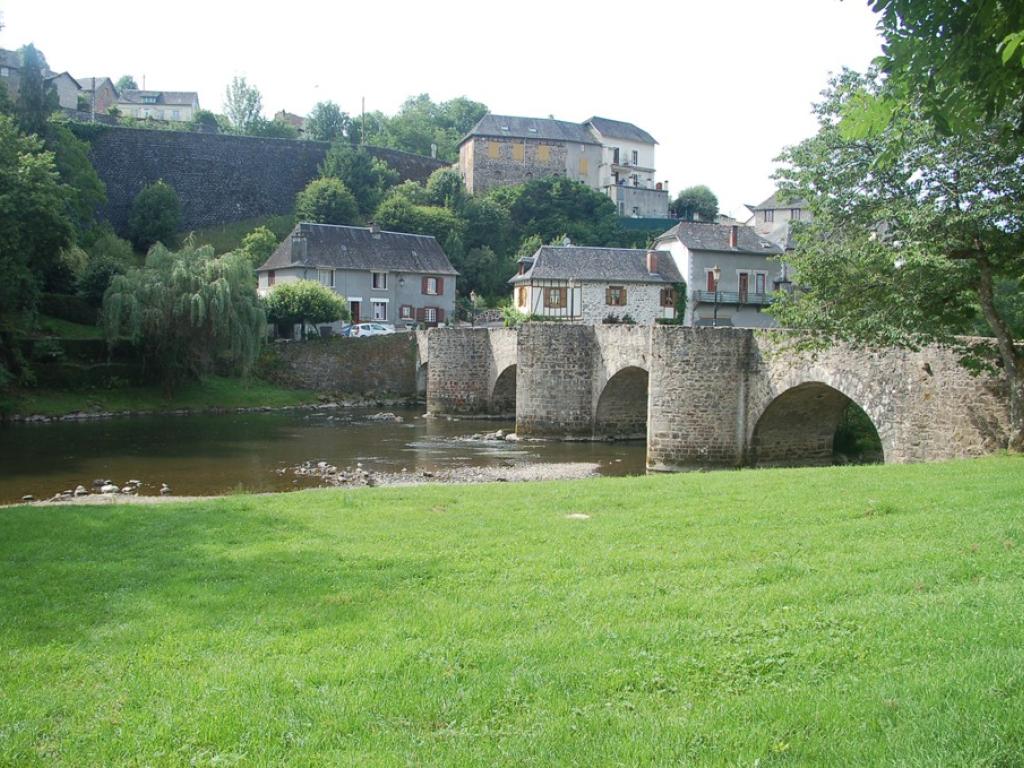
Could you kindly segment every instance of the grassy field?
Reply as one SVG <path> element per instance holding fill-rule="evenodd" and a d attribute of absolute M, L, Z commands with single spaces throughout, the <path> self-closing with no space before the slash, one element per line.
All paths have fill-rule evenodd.
<path fill-rule="evenodd" d="M 80 411 L 163 411 L 180 409 L 201 410 L 215 408 L 268 407 L 284 407 L 318 402 L 319 395 L 313 391 L 285 389 L 258 379 L 245 380 L 220 377 L 209 377 L 200 381 L 181 385 L 169 400 L 161 386 L 127 386 L 109 389 L 73 390 L 25 389 L 0 397 L 0 411 L 19 414 L 60 415 Z"/>
<path fill-rule="evenodd" d="M 242 220 L 228 224 L 199 229 L 181 234 L 179 238 L 183 239 L 190 234 L 194 236 L 196 245 L 212 245 L 217 255 L 237 249 L 245 236 L 254 229 L 260 226 L 265 226 L 272 230 L 280 240 L 284 239 L 291 230 L 294 224 L 294 216 L 288 214 L 261 217 Z"/>
<path fill-rule="evenodd" d="M 542 484 L 321 491 L 142 507 L 14 508 L 0 511 L 0 762 L 12 766 L 616 765 L 627 766 L 1019 766 L 1024 765 L 1024 458 L 1000 457 L 936 465 L 727 472 Z"/>

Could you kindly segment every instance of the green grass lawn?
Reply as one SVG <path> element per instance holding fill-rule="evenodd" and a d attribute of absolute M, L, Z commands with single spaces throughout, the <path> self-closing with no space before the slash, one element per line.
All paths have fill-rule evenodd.
<path fill-rule="evenodd" d="M 78 411 L 163 411 L 180 409 L 201 410 L 214 408 L 279 407 L 316 403 L 321 397 L 313 391 L 285 389 L 258 379 L 245 380 L 220 377 L 209 377 L 202 380 L 180 386 L 169 399 L 161 386 L 127 386 L 109 389 L 74 390 L 24 389 L 5 396 L 0 402 L 0 409 L 19 414 L 61 415 Z"/>
<path fill-rule="evenodd" d="M 294 224 L 294 216 L 289 214 L 275 215 L 247 219 L 229 223 L 195 230 L 191 233 L 181 233 L 182 240 L 190 234 L 194 236 L 196 245 L 212 245 L 217 255 L 237 249 L 246 235 L 259 226 L 265 226 L 272 230 L 280 240 L 284 239 L 291 230 Z"/>
<path fill-rule="evenodd" d="M 97 325 L 87 325 L 71 322 L 58 318 L 46 316 L 40 316 L 38 320 L 38 329 L 41 335 L 70 339 L 103 339 L 102 329 Z"/>
<path fill-rule="evenodd" d="M 546 766 L 1019 766 L 1024 765 L 1024 458 L 1002 457 L 934 465 L 747 471 L 539 484 L 322 491 L 156 506 L 0 509 L 0 764 L 14 766 L 521 765 Z"/>

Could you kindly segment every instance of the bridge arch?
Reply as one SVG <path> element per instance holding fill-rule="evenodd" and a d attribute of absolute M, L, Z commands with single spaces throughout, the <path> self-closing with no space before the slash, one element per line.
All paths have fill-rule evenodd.
<path fill-rule="evenodd" d="M 516 412 L 517 365 L 513 362 L 499 372 L 491 389 L 489 397 L 489 413 L 497 415 L 506 415 L 514 417 Z"/>
<path fill-rule="evenodd" d="M 868 403 L 861 404 L 830 384 L 816 380 L 797 383 L 776 394 L 764 407 L 754 422 L 749 445 L 749 462 L 755 466 L 819 466 L 833 464 L 837 430 L 847 414 L 861 412 L 862 427 L 869 433 L 873 427 L 875 438 L 881 446 L 882 461 L 890 448 L 886 445 L 884 423 L 880 423 L 880 413 Z"/>
<path fill-rule="evenodd" d="M 627 365 L 609 377 L 599 393 L 594 411 L 594 420 L 593 433 L 595 437 L 623 439 L 641 439 L 647 436 L 649 379 L 648 370 L 639 366 Z"/>

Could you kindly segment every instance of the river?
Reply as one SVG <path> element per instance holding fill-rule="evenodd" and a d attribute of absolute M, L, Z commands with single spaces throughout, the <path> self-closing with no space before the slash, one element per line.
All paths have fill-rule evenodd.
<path fill-rule="evenodd" d="M 343 471 L 360 465 L 370 473 L 434 474 L 465 467 L 507 467 L 547 463 L 594 463 L 600 475 L 642 474 L 645 470 L 644 442 L 593 443 L 589 442 L 506 442 L 469 439 L 475 434 L 515 428 L 511 422 L 468 419 L 423 419 L 421 408 L 386 408 L 401 421 L 376 421 L 368 418 L 382 409 L 366 409 L 174 416 L 154 416 L 78 422 L 20 423 L 0 426 L 0 503 L 18 502 L 27 493 L 41 500 L 82 484 L 90 490 L 94 480 L 110 480 L 121 486 L 133 478 L 141 481 L 140 494 L 154 495 L 165 482 L 175 495 L 218 495 L 236 492 L 271 492 L 323 485 L 320 477 L 296 475 L 290 468 L 309 462 L 325 461 Z"/>

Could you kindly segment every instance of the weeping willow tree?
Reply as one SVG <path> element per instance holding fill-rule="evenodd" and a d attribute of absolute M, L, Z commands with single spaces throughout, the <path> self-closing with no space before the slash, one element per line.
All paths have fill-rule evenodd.
<path fill-rule="evenodd" d="M 150 252 L 143 267 L 114 278 L 104 296 L 102 322 L 108 344 L 126 338 L 140 346 L 147 373 L 163 382 L 168 392 L 183 381 L 214 372 L 230 375 L 248 375 L 257 357 L 266 327 L 266 318 L 256 292 L 256 279 L 245 253 L 230 253 L 217 258 L 211 246 L 196 247 L 190 242 L 174 253 L 158 243 Z"/>

